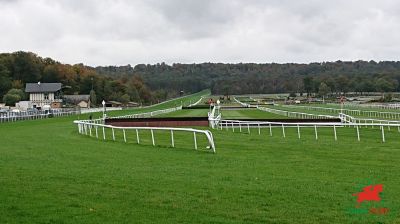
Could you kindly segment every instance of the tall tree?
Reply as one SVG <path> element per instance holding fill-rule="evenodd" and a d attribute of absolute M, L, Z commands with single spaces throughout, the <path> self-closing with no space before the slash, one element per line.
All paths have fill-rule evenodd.
<path fill-rule="evenodd" d="M 9 70 L 2 64 L 0 62 L 0 96 L 4 95 L 12 86 L 12 81 L 11 79 Z"/>
<path fill-rule="evenodd" d="M 331 91 L 327 84 L 323 82 L 321 82 L 321 85 L 320 83 L 318 93 L 325 98 Z"/>

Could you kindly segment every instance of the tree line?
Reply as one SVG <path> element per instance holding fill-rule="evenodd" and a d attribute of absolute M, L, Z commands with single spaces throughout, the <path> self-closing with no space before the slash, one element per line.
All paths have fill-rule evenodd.
<path fill-rule="evenodd" d="M 112 77 L 99 74 L 96 69 L 80 64 L 71 65 L 58 62 L 50 58 L 43 58 L 33 53 L 20 51 L 12 53 L 4 53 L 0 54 L 0 100 L 10 105 L 20 100 L 24 100 L 28 97 L 24 93 L 25 84 L 41 82 L 44 83 L 58 82 L 62 83 L 62 94 L 91 94 L 92 103 L 98 104 L 103 100 L 113 100 L 125 103 L 132 101 L 144 104 L 155 103 L 180 94 L 178 92 L 174 93 L 169 93 L 157 91 L 153 91 L 146 85 L 141 77 L 137 75 L 129 76 L 116 76 Z"/>
<path fill-rule="evenodd" d="M 152 65 L 139 64 L 134 67 L 129 65 L 120 67 L 112 66 L 95 68 L 98 73 L 103 75 L 112 77 L 136 75 L 142 77 L 144 81 L 150 88 L 154 90 L 158 89 L 173 90 L 181 89 L 187 92 L 195 92 L 206 88 L 210 88 L 213 94 L 222 94 L 226 95 L 237 94 L 280 93 L 297 93 L 301 94 L 312 95 L 320 92 L 321 84 L 323 89 L 322 92 L 329 92 L 326 94 L 345 94 L 349 92 L 356 92 L 360 94 L 368 92 L 386 92 L 399 91 L 400 71 L 400 62 L 396 62 L 386 61 L 382 62 L 368 61 L 359 61 L 351 62 L 337 61 L 335 62 L 330 62 L 303 64 L 290 63 L 284 64 L 269 63 L 265 64 L 245 63 L 233 64 L 213 63 L 191 64 L 176 64 L 168 65 L 164 63 Z"/>
<path fill-rule="evenodd" d="M 327 95 L 339 95 L 354 92 L 361 94 L 368 92 L 392 92 L 400 90 L 400 62 L 390 61 L 377 62 L 373 61 L 356 61 L 352 62 L 342 61 L 304 64 L 296 63 L 288 63 L 284 64 L 270 63 L 261 64 L 251 63 L 226 64 L 222 63 L 183 64 L 177 63 L 170 65 L 163 63 L 153 64 L 139 64 L 133 67 L 129 65 L 123 66 L 108 66 L 92 67 L 81 64 L 70 65 L 61 63 L 49 58 L 42 58 L 31 52 L 0 53 L 0 101 L 11 89 L 23 89 L 26 82 L 62 82 L 64 94 L 89 94 L 93 88 L 92 94 L 98 104 L 101 100 L 132 101 L 147 104 L 158 102 L 178 95 L 182 90 L 186 93 L 194 93 L 208 88 L 215 94 L 223 95 L 269 93 L 293 93 L 308 95 L 320 94 Z M 12 94 L 16 97 L 20 93 L 13 90 Z"/>

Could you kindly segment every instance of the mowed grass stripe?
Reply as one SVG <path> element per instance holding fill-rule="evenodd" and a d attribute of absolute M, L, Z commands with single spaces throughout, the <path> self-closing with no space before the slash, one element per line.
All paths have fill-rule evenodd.
<path fill-rule="evenodd" d="M 224 119 L 251 119 L 249 118 L 258 119 L 287 119 L 287 117 L 267 112 L 258 110 L 259 109 L 248 109 L 230 110 L 226 110 L 222 109 L 221 111 L 223 120 Z"/>
<path fill-rule="evenodd" d="M 124 143 L 121 132 L 116 133 L 116 142 L 110 140 L 104 141 L 77 134 L 77 127 L 72 124 L 74 117 L 2 124 L 0 128 L 1 143 L 0 148 L 0 223 L 7 223 L 215 223 L 374 223 L 378 222 L 395 223 L 400 221 L 396 216 L 400 208 L 399 203 L 400 180 L 398 176 L 400 153 L 399 134 L 397 130 L 385 131 L 387 142 L 381 143 L 380 129 L 361 128 L 361 142 L 357 141 L 355 128 L 338 128 L 338 141 L 334 141 L 332 128 L 318 128 L 319 139 L 315 140 L 314 129 L 302 129 L 302 139 L 297 139 L 297 128 L 286 128 L 286 138 L 282 137 L 281 128 L 274 128 L 272 138 L 268 129 L 262 129 L 260 136 L 257 129 L 252 129 L 250 134 L 221 130 L 213 131 L 217 149 L 216 154 L 193 150 L 193 136 L 183 134 L 173 150 L 169 145 L 169 133 L 155 132 L 157 147 L 152 147 L 149 133 L 141 133 L 144 143 L 140 145 L 135 144 L 135 132 L 128 134 L 128 144 Z M 384 185 L 384 198 L 390 211 L 389 215 L 358 221 L 352 216 L 346 215 L 346 211 L 355 206 L 355 198 L 351 194 L 355 193 L 357 184 L 368 178 L 375 179 Z M 203 148 L 207 142 L 200 141 Z"/>

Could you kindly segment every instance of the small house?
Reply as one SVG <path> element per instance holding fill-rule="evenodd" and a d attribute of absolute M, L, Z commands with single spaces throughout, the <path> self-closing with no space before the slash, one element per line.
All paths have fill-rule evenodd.
<path fill-rule="evenodd" d="M 106 107 L 121 107 L 122 105 L 122 103 L 121 102 L 113 101 L 110 101 L 106 102 Z"/>
<path fill-rule="evenodd" d="M 43 83 L 39 82 L 37 83 L 27 83 L 26 85 L 25 92 L 29 94 L 29 100 L 34 108 L 40 108 L 46 105 L 50 106 L 52 108 L 60 108 L 61 106 L 62 101 L 61 96 L 61 92 L 62 84 L 60 83 Z"/>
<path fill-rule="evenodd" d="M 67 104 L 71 104 L 75 106 L 78 106 L 82 108 L 90 108 L 91 106 L 90 95 L 64 95 L 63 97 L 65 101 Z"/>

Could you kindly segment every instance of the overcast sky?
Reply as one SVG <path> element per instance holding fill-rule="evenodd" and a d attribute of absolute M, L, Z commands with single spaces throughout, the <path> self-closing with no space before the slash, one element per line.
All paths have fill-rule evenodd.
<path fill-rule="evenodd" d="M 240 62 L 253 62 L 260 63 L 275 62 L 279 63 L 292 62 L 314 62 L 344 60 L 399 60 L 400 52 L 400 1 L 393 0 L 230 0 L 60 0 L 0 0 L 0 52 L 31 51 L 45 57 L 50 57 L 64 63 L 84 63 L 90 65 L 117 65 L 166 62 L 170 64 L 175 62 L 184 63 L 219 62 L 233 63 Z"/>

